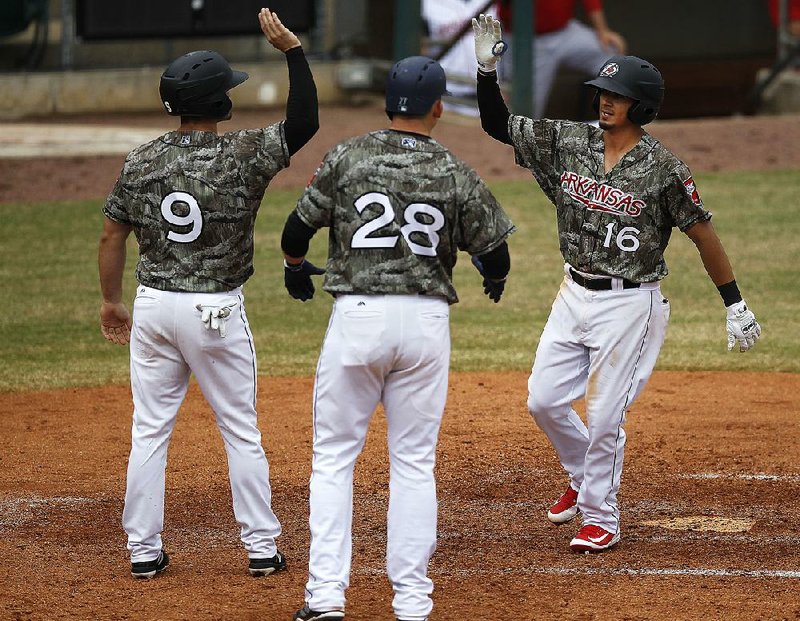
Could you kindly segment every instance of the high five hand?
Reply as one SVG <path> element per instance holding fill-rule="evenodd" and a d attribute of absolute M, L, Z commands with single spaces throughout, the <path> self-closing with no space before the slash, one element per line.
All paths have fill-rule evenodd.
<path fill-rule="evenodd" d="M 477 19 L 473 17 L 472 22 L 474 37 L 476 58 L 479 69 L 483 72 L 490 72 L 495 71 L 498 62 L 507 49 L 507 45 L 502 39 L 502 29 L 499 21 L 490 15 L 481 14 Z"/>
<path fill-rule="evenodd" d="M 301 46 L 299 39 L 294 33 L 283 25 L 276 13 L 272 12 L 267 8 L 262 8 L 258 15 L 259 22 L 262 30 L 269 42 L 277 49 L 283 53 L 293 48 Z"/>

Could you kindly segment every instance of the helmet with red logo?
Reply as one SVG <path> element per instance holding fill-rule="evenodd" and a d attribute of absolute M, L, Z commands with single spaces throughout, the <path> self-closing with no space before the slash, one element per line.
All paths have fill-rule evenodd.
<path fill-rule="evenodd" d="M 661 74 L 656 67 L 647 61 L 635 56 L 613 56 L 605 62 L 597 77 L 584 83 L 598 89 L 593 104 L 595 111 L 599 111 L 599 92 L 604 90 L 619 94 L 634 100 L 634 104 L 629 108 L 628 117 L 632 122 L 638 125 L 644 125 L 654 120 L 658 114 L 664 95 L 664 82 Z"/>

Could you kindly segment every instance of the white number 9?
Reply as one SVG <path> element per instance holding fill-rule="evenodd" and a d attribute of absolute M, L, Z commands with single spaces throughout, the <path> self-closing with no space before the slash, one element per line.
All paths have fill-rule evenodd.
<path fill-rule="evenodd" d="M 197 239 L 202 231 L 203 221 L 199 205 L 193 196 L 185 192 L 176 191 L 171 193 L 164 198 L 161 203 L 161 212 L 164 219 L 169 223 L 176 226 L 191 226 L 191 229 L 185 233 L 180 233 L 170 230 L 167 235 L 167 239 L 181 243 L 188 243 Z M 173 210 L 174 203 L 183 203 L 187 205 L 189 209 L 189 213 L 184 216 L 176 215 Z"/>

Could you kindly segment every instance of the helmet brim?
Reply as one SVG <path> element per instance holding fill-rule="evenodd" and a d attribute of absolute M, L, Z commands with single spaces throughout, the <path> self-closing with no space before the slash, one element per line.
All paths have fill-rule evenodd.
<path fill-rule="evenodd" d="M 240 71 L 232 70 L 232 75 L 231 77 L 229 89 L 231 89 L 241 84 L 249 78 L 249 75 L 245 72 Z"/>
<path fill-rule="evenodd" d="M 631 90 L 617 80 L 604 76 L 600 76 L 591 80 L 584 82 L 587 86 L 592 86 L 598 89 L 612 92 L 629 98 L 638 101 L 639 97 Z"/>

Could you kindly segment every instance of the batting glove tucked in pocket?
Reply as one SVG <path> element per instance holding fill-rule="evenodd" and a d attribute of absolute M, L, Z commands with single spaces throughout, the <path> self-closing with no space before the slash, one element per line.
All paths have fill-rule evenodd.
<path fill-rule="evenodd" d="M 226 323 L 231 313 L 231 309 L 235 307 L 235 304 L 223 306 L 218 306 L 197 304 L 196 309 L 201 312 L 201 320 L 207 330 L 218 330 L 221 338 L 225 338 L 227 332 Z"/>

